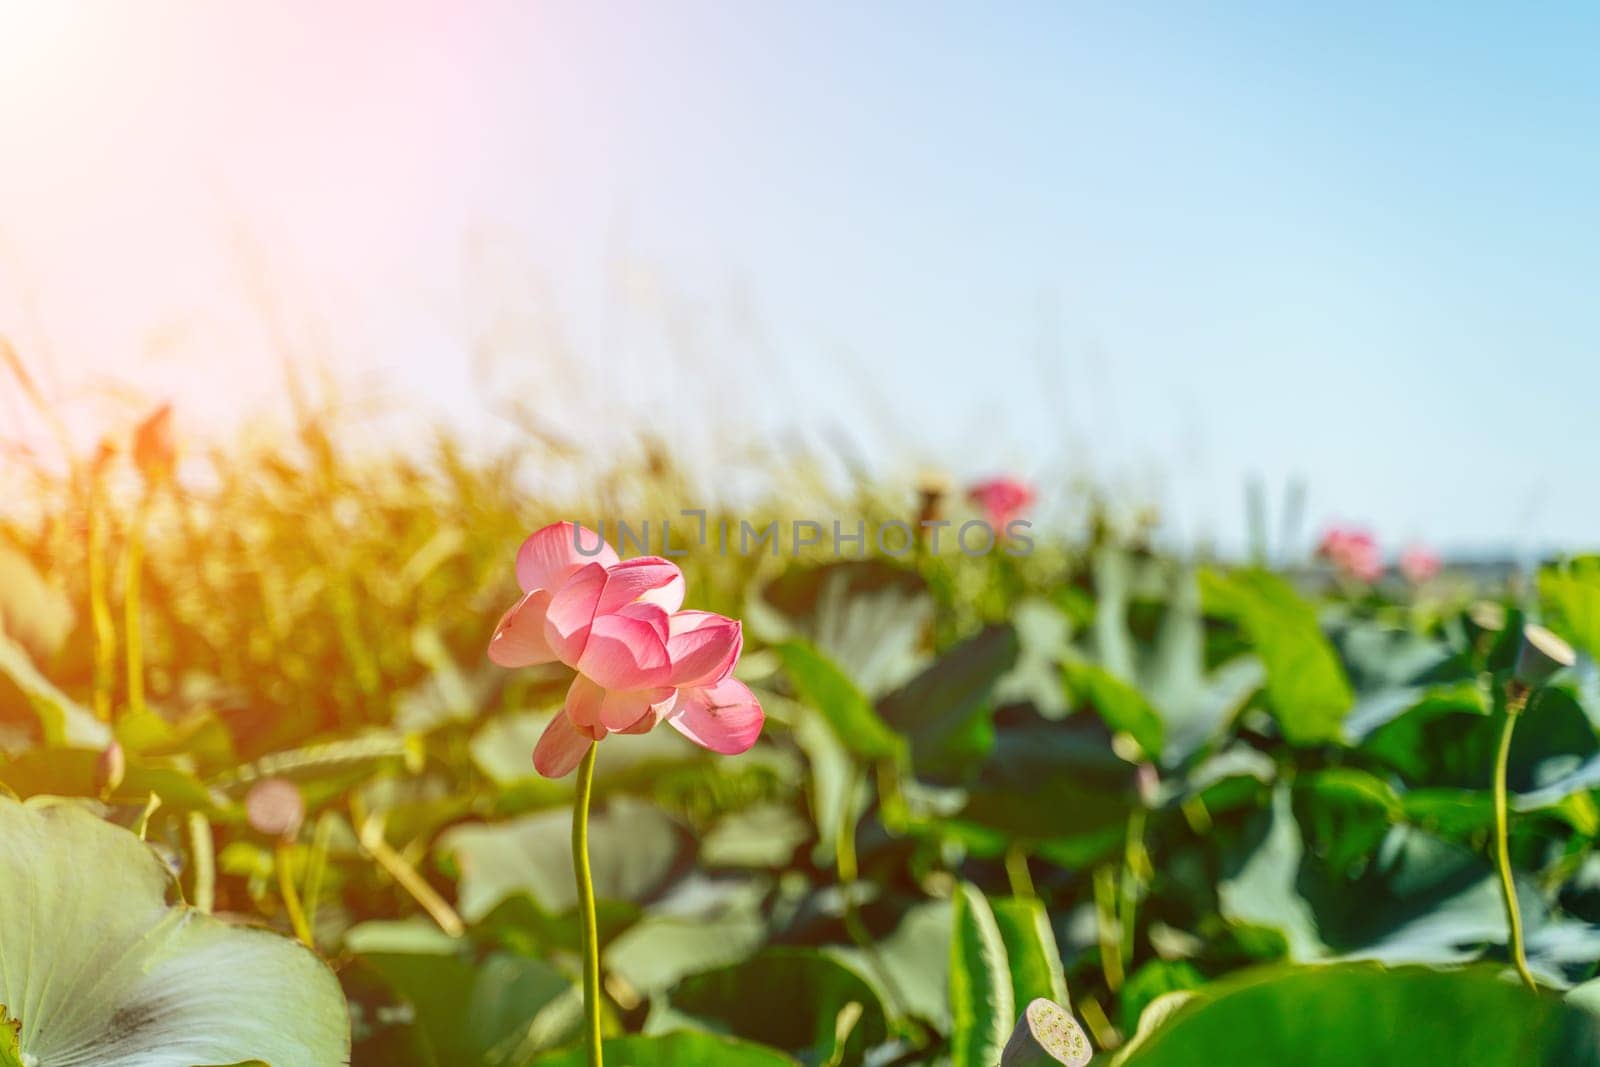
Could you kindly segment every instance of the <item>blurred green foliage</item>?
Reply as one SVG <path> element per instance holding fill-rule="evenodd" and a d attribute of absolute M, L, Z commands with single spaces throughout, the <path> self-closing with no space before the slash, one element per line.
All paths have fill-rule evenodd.
<path fill-rule="evenodd" d="M 1490 857 L 1489 774 L 1517 625 L 1534 612 L 1590 654 L 1600 650 L 1600 561 L 1579 559 L 1545 569 L 1532 595 L 1444 578 L 1418 590 L 1393 579 L 1356 590 L 1308 568 L 1289 574 L 1173 558 L 1095 518 L 1084 541 L 1044 536 L 1028 558 L 919 550 L 900 559 L 746 556 L 684 541 L 689 605 L 743 617 L 749 642 L 741 671 L 769 712 L 763 740 L 744 757 L 714 758 L 667 731 L 608 739 L 599 755 L 592 846 L 599 894 L 611 1063 L 991 1065 L 1032 997 L 1068 1002 L 1100 1049 L 1131 1064 L 1267 1062 L 1289 1047 L 1309 1063 L 1401 1063 L 1380 1050 L 1470 1047 L 1476 1064 L 1593 1063 L 1593 1024 L 1559 992 L 1593 979 L 1600 954 L 1600 676 L 1587 656 L 1529 707 L 1511 755 L 1512 845 L 1534 970 L 1550 991 L 1534 997 L 1497 980 L 1507 938 Z M 148 494 L 114 470 L 38 471 L 34 494 L 0 522 L 0 780 L 13 794 L 81 797 L 106 819 L 142 830 L 192 901 L 291 933 L 283 876 L 298 889 L 317 948 L 336 968 L 353 1011 L 356 1064 L 575 1064 L 577 932 L 566 832 L 572 783 L 536 777 L 528 753 L 566 688 L 560 668 L 500 671 L 483 654 L 496 618 L 515 596 L 512 556 L 526 532 L 555 519 L 668 516 L 704 503 L 661 448 L 548 490 L 577 459 L 536 443 L 500 454 L 469 453 L 446 435 L 399 451 L 363 451 L 313 419 L 290 441 L 217 446 Z M 709 515 L 712 525 L 825 515 L 916 521 L 917 486 L 829 486 L 802 470 L 776 476 L 765 502 Z M 120 620 L 131 538 L 142 535 L 143 709 L 130 702 L 126 674 L 98 671 L 88 532 L 103 521 L 107 605 Z M 243 799 L 265 777 L 294 782 L 308 810 L 292 840 L 269 840 L 248 823 Z M 1503 603 L 1504 626 L 1481 627 L 1480 598 Z M 104 751 L 116 742 L 123 765 L 110 776 Z"/>

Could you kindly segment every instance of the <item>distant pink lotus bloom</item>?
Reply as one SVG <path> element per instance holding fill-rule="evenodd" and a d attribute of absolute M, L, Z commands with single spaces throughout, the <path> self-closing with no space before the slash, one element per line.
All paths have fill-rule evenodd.
<path fill-rule="evenodd" d="M 498 665 L 514 668 L 558 661 L 577 671 L 562 709 L 538 741 L 532 758 L 540 775 L 559 778 L 576 769 L 591 745 L 611 732 L 643 734 L 663 719 L 694 742 L 717 753 L 738 754 L 754 745 L 765 716 L 753 693 L 731 675 L 742 648 L 742 628 L 738 621 L 704 611 L 680 611 L 686 585 L 678 566 L 657 556 L 623 560 L 597 534 L 571 523 L 556 523 L 535 532 L 524 542 L 517 556 L 517 577 L 525 595 L 503 616 L 489 644 L 489 658 Z"/>
<path fill-rule="evenodd" d="M 1399 562 L 1400 571 L 1408 581 L 1414 584 L 1424 584 L 1438 575 L 1442 568 L 1442 558 L 1434 551 L 1425 545 L 1415 544 L 1408 547 L 1402 555 Z"/>
<path fill-rule="evenodd" d="M 968 498 L 983 510 L 988 525 L 996 531 L 1003 532 L 1008 524 L 1028 509 L 1034 503 L 1034 492 L 1031 486 L 1015 478 L 1000 476 L 977 483 L 968 489 Z"/>
<path fill-rule="evenodd" d="M 1318 555 L 1326 559 L 1346 575 L 1369 583 L 1377 580 L 1383 573 L 1382 557 L 1376 541 L 1368 531 L 1359 528 L 1334 526 L 1328 530 L 1319 543 Z"/>

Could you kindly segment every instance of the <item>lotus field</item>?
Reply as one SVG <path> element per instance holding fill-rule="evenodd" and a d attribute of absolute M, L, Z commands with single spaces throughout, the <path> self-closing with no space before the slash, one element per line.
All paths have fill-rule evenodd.
<path fill-rule="evenodd" d="M 87 454 L 10 454 L 0 526 L 0 1067 L 333 1067 L 667 1067 L 1406 1065 L 1600 1065 L 1600 558 L 1558 558 L 1488 576 L 1342 526 L 1311 549 L 1244 560 L 1173 550 L 1071 486 L 1003 477 L 974 486 L 829 476 L 802 464 L 764 470 L 737 508 L 684 472 L 661 446 L 599 465 L 534 439 L 493 453 L 440 436 L 374 452 L 307 412 L 294 432 L 203 445 L 163 409 Z"/>

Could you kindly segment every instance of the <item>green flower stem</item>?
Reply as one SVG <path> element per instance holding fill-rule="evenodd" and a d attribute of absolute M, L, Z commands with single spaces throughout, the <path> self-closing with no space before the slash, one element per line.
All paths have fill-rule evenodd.
<path fill-rule="evenodd" d="M 856 887 L 859 872 L 855 840 L 856 832 L 855 803 L 863 778 L 863 768 L 852 766 L 838 825 L 835 829 L 835 856 L 841 891 L 844 923 L 847 934 L 862 952 L 869 968 L 883 989 L 887 1006 L 896 1018 L 907 1020 L 906 1002 L 898 984 L 886 965 L 870 932 L 861 918 L 856 902 Z M 897 772 L 890 767 L 888 774 L 895 783 L 895 803 L 900 803 L 898 795 Z M 884 779 L 886 761 L 879 763 L 880 790 Z"/>
<path fill-rule="evenodd" d="M 1118 892 L 1116 869 L 1106 863 L 1096 868 L 1093 874 L 1093 893 L 1097 919 L 1097 926 L 1102 968 L 1108 990 L 1115 994 L 1120 990 L 1125 976 L 1121 951 L 1121 939 L 1118 929 Z"/>
<path fill-rule="evenodd" d="M 215 867 L 214 846 L 211 823 L 203 813 L 195 811 L 188 814 L 188 823 L 191 845 L 190 851 L 193 870 L 193 907 L 208 914 L 213 911 L 215 900 Z"/>
<path fill-rule="evenodd" d="M 316 823 L 306 875 L 304 901 L 307 924 L 314 931 L 316 927 L 317 912 L 327 870 L 327 859 L 333 831 L 333 820 L 330 813 L 324 811 Z"/>
<path fill-rule="evenodd" d="M 1120 873 L 1117 920 L 1119 939 L 1119 958 L 1127 965 L 1133 961 L 1136 915 L 1141 888 L 1148 880 L 1149 860 L 1144 841 L 1147 815 L 1143 808 L 1137 808 L 1131 815 L 1128 822 L 1124 864 Z"/>
<path fill-rule="evenodd" d="M 908 829 L 911 819 L 900 785 L 900 771 L 894 758 L 882 758 L 876 764 L 878 789 L 880 800 L 880 816 L 887 830 L 895 834 L 903 833 Z"/>
<path fill-rule="evenodd" d="M 145 710 L 141 591 L 145 533 L 151 495 L 148 489 L 141 500 L 128 535 L 124 592 L 125 634 L 128 694 L 128 710 L 136 716 Z"/>
<path fill-rule="evenodd" d="M 350 808 L 354 825 L 359 826 L 358 839 L 361 846 L 395 882 L 408 892 L 446 934 L 457 938 L 464 934 L 465 926 L 459 915 L 432 887 L 427 881 L 401 854 L 388 844 L 384 836 L 384 817 L 378 813 L 368 815 L 357 797 L 350 798 Z"/>
<path fill-rule="evenodd" d="M 293 875 L 290 844 L 285 841 L 278 844 L 275 855 L 275 864 L 280 892 L 292 927 L 297 938 L 309 948 L 315 949 L 314 939 L 303 909 Z"/>
<path fill-rule="evenodd" d="M 108 523 L 104 512 L 100 476 L 91 473 L 88 499 L 89 521 L 87 556 L 92 628 L 94 639 L 94 671 L 93 706 L 97 719 L 110 723 L 112 716 L 116 648 L 116 638 L 110 603 L 106 562 L 108 535 Z"/>
<path fill-rule="evenodd" d="M 1037 899 L 1037 894 L 1028 865 L 1028 854 L 1025 844 L 1014 840 L 1008 847 L 1005 856 L 1005 865 L 1013 896 L 1022 899 Z"/>
<path fill-rule="evenodd" d="M 573 813 L 572 848 L 581 924 L 584 962 L 583 987 L 588 1067 L 603 1067 L 601 1024 L 599 943 L 593 882 L 588 853 L 588 820 L 594 770 L 598 749 L 598 745 L 591 745 L 579 766 Z"/>
<path fill-rule="evenodd" d="M 1508 949 L 1513 963 L 1522 980 L 1530 990 L 1537 991 L 1537 984 L 1526 962 L 1523 930 L 1509 850 L 1509 822 L 1507 773 L 1510 749 L 1515 726 L 1526 702 L 1526 692 L 1512 694 L 1507 702 L 1505 723 L 1500 738 L 1495 767 L 1493 786 L 1497 864 L 1509 929 Z"/>

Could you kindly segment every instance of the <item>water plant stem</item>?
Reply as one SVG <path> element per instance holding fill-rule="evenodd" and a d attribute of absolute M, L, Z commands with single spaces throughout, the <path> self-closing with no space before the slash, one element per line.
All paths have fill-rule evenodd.
<path fill-rule="evenodd" d="M 1146 811 L 1138 807 L 1129 818 L 1123 868 L 1120 873 L 1117 920 L 1117 928 L 1119 935 L 1119 957 L 1123 962 L 1124 972 L 1133 960 L 1137 908 L 1142 886 L 1149 881 L 1149 861 L 1144 842 Z"/>
<path fill-rule="evenodd" d="M 291 846 L 288 842 L 280 842 L 275 853 L 275 865 L 281 895 L 292 927 L 297 938 L 309 948 L 315 948 L 314 940 L 301 903 L 299 893 L 294 881 Z"/>
<path fill-rule="evenodd" d="M 1497 865 L 1509 930 L 1508 949 L 1512 962 L 1523 982 L 1530 990 L 1537 991 L 1537 984 L 1527 964 L 1522 924 L 1509 849 L 1508 772 L 1509 753 L 1516 723 L 1527 701 L 1527 692 L 1523 690 L 1510 693 L 1506 703 L 1506 716 L 1499 742 L 1494 773 L 1493 790 Z"/>
<path fill-rule="evenodd" d="M 195 908 L 208 914 L 213 911 L 215 902 L 215 870 L 214 847 L 211 823 L 203 812 L 195 811 L 188 814 L 191 861 L 193 869 L 193 892 L 192 903 Z"/>
<path fill-rule="evenodd" d="M 332 838 L 333 822 L 330 813 L 325 811 L 318 819 L 314 833 L 310 856 L 308 860 L 305 887 L 305 912 L 308 926 L 315 930 L 318 909 L 327 869 L 327 857 Z"/>
<path fill-rule="evenodd" d="M 841 809 L 835 840 L 835 857 L 840 883 L 844 925 L 847 933 L 863 954 L 869 967 L 883 988 L 888 1006 L 898 1019 L 907 1019 L 905 1001 L 898 985 L 891 974 L 857 908 L 856 889 L 859 871 L 855 840 L 856 830 L 856 798 L 863 776 L 861 768 L 853 766 L 845 794 L 846 800 Z"/>
<path fill-rule="evenodd" d="M 94 668 L 93 709 L 97 718 L 104 722 L 111 722 L 115 672 L 116 638 L 110 603 L 106 559 L 108 536 L 107 519 L 104 513 L 99 474 L 91 474 L 88 497 L 89 523 L 87 555 L 92 628 L 94 639 Z"/>
<path fill-rule="evenodd" d="M 126 550 L 126 572 L 124 576 L 124 621 L 129 713 L 140 715 L 145 709 L 142 627 L 142 576 L 145 533 L 151 495 L 148 489 L 142 497 L 129 532 Z"/>
<path fill-rule="evenodd" d="M 1103 974 L 1109 991 L 1115 994 L 1120 990 L 1125 976 L 1121 951 L 1121 937 L 1118 927 L 1118 893 L 1116 869 L 1109 863 L 1095 868 L 1093 875 L 1093 891 L 1097 920 L 1097 929 Z"/>
<path fill-rule="evenodd" d="M 404 889 L 408 892 L 446 934 L 453 937 L 462 937 L 465 927 L 460 915 L 439 895 L 419 872 L 398 852 L 384 838 L 383 818 L 380 814 L 364 815 L 364 809 L 353 797 L 351 803 L 352 816 L 359 827 L 358 839 L 363 849 Z"/>
<path fill-rule="evenodd" d="M 583 991 L 585 1014 L 585 1038 L 588 1067 L 603 1067 L 600 1003 L 600 970 L 598 932 L 593 882 L 588 853 L 588 820 L 594 768 L 598 750 L 598 745 L 591 745 L 579 766 L 573 812 L 572 850 L 582 934 L 583 964 Z"/>

